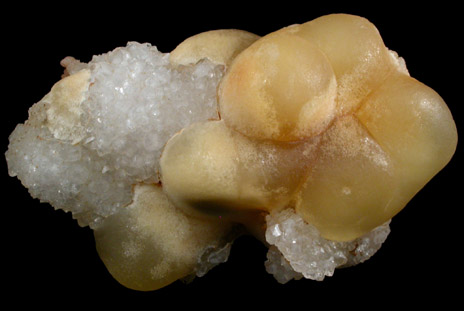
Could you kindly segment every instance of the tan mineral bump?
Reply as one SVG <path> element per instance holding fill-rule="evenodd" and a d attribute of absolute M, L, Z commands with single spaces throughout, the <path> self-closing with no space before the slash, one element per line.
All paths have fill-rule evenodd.
<path fill-rule="evenodd" d="M 307 40 L 286 32 L 277 32 L 265 36 L 257 41 L 237 56 L 219 85 L 218 99 L 221 116 L 229 127 L 249 137 L 259 139 L 268 139 L 278 141 L 295 141 L 305 139 L 316 135 L 322 132 L 332 120 L 335 115 L 335 100 L 337 88 L 337 84 L 333 70 L 327 58 L 316 45 Z"/>
<path fill-rule="evenodd" d="M 234 204 L 239 196 L 239 159 L 235 144 L 233 142 L 233 133 L 220 121 L 210 121 L 212 122 L 197 123 L 184 129 L 169 140 L 165 147 L 160 160 L 160 178 L 165 192 L 175 205 L 187 209 L 192 208 L 204 212 L 226 213 L 229 209 L 237 209 Z M 251 203 L 242 202 L 240 207 L 246 209 Z"/>
<path fill-rule="evenodd" d="M 388 153 L 383 150 L 360 123 L 357 119 L 351 116 L 346 116 L 337 120 L 322 136 L 316 160 L 311 166 L 309 174 L 300 191 L 296 206 L 296 212 L 307 222 L 315 226 L 320 232 L 321 236 L 329 240 L 344 241 L 350 241 L 361 236 L 390 219 L 397 210 L 392 211 L 386 208 L 399 187 L 396 169 Z"/>
<path fill-rule="evenodd" d="M 237 221 L 236 215 L 243 212 L 256 211 L 267 211 L 284 208 L 288 204 L 306 172 L 314 156 L 317 140 L 298 143 L 274 143 L 253 140 L 228 128 L 223 121 L 211 121 L 192 125 L 170 139 L 165 148 L 160 160 L 161 178 L 163 189 L 174 204 L 191 212 L 196 211 L 200 213 L 227 216 Z"/>
<path fill-rule="evenodd" d="M 41 101 L 46 106 L 46 125 L 55 138 L 62 140 L 70 140 L 74 143 L 79 142 L 83 136 L 83 128 L 80 123 L 80 119 L 82 112 L 81 104 L 85 98 L 85 94 L 89 87 L 90 83 L 90 70 L 84 69 L 74 74 L 66 77 L 57 82 L 50 91 Z"/>
<path fill-rule="evenodd" d="M 441 97 L 432 89 L 403 73 L 399 72 L 393 74 L 362 103 L 360 108 L 354 116 L 347 116 L 336 121 L 332 127 L 323 135 L 319 154 L 301 191 L 296 210 L 308 222 L 316 226 L 324 238 L 340 241 L 350 241 L 370 231 L 396 215 L 428 181 L 448 163 L 455 151 L 457 140 L 457 132 L 451 113 Z"/>
<path fill-rule="evenodd" d="M 247 31 L 232 29 L 224 29 L 220 30 L 214 30 L 201 33 L 188 38 L 178 45 L 170 54 L 170 62 L 179 65 L 189 65 L 194 64 L 202 59 L 207 58 L 213 63 L 228 66 L 235 57 L 242 51 L 259 38 L 260 37 Z"/>
<path fill-rule="evenodd" d="M 186 216 L 168 200 L 158 185 L 135 185 L 133 203 L 126 207 L 120 212 L 105 219 L 104 223 L 94 231 L 97 250 L 101 258 L 112 275 L 123 285 L 130 288 L 144 291 L 155 290 L 165 286 L 179 279 L 194 274 L 200 258 L 207 248 L 220 248 L 226 244 L 225 237 L 231 228 L 230 224 L 217 219 L 211 220 L 201 220 Z"/>
<path fill-rule="evenodd" d="M 363 104 L 356 114 L 360 121 L 383 149 L 389 154 L 397 169 L 399 190 L 389 207 L 395 213 L 399 212 L 406 203 L 436 174 L 450 161 L 456 149 L 457 141 L 457 129 L 450 111 L 443 99 L 434 90 L 420 82 L 404 74 L 394 74 L 389 77 Z"/>
<path fill-rule="evenodd" d="M 342 114 L 357 108 L 364 97 L 379 86 L 396 66 L 392 60 L 389 50 L 385 46 L 377 28 L 369 21 L 363 17 L 346 14 L 330 14 L 318 18 L 298 26 L 291 31 L 296 35 L 306 39 L 320 48 L 327 57 L 335 73 L 338 85 L 337 94 L 337 105 Z"/>

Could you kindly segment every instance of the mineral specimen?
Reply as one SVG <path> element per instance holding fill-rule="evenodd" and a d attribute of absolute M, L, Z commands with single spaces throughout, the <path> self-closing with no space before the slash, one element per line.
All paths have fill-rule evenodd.
<path fill-rule="evenodd" d="M 375 26 L 362 17 L 334 13 L 300 25 L 292 25 L 262 37 L 240 30 L 218 30 L 201 33 L 185 40 L 171 53 L 160 53 L 155 46 L 133 42 L 83 63 L 69 56 L 62 61 L 65 73 L 44 98 L 29 109 L 29 119 L 13 131 L 6 156 L 10 175 L 18 177 L 33 197 L 71 213 L 81 226 L 89 226 L 94 230 L 97 251 L 110 272 L 122 285 L 138 290 L 155 290 L 180 279 L 202 276 L 215 266 L 227 260 L 233 240 L 244 233 L 252 234 L 269 248 L 265 269 L 281 283 L 303 278 L 322 280 L 337 268 L 356 265 L 370 258 L 381 246 L 390 232 L 389 222 L 427 182 L 449 162 L 456 148 L 457 131 L 449 109 L 436 92 L 409 76 L 404 60 L 386 48 Z"/>

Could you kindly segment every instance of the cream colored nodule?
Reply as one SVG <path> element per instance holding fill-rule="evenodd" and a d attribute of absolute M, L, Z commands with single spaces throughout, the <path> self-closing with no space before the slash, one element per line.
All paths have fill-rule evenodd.
<path fill-rule="evenodd" d="M 260 37 L 256 35 L 242 30 L 230 29 L 224 29 L 220 30 L 214 30 L 201 33 L 188 38 L 176 47 L 170 54 L 170 62 L 176 65 L 192 65 L 203 59 L 207 59 L 216 64 L 228 66 L 237 55 Z"/>

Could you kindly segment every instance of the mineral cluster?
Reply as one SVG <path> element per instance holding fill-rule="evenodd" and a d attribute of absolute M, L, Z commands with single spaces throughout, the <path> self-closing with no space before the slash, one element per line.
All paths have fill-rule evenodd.
<path fill-rule="evenodd" d="M 155 290 L 180 279 L 204 275 L 215 266 L 227 260 L 234 239 L 245 233 L 253 235 L 269 247 L 265 269 L 281 283 L 303 278 L 322 280 L 337 268 L 355 265 L 369 259 L 381 246 L 389 234 L 389 222 L 427 182 L 449 162 L 456 148 L 457 131 L 449 109 L 436 92 L 409 76 L 404 60 L 385 46 L 375 26 L 362 17 L 334 13 L 302 24 L 289 26 L 262 37 L 240 30 L 218 30 L 202 33 L 187 39 L 170 53 L 161 53 L 152 44 L 132 42 L 84 63 L 69 56 L 62 61 L 65 73 L 44 98 L 30 108 L 29 119 L 13 131 L 6 157 L 10 175 L 18 177 L 33 197 L 71 213 L 81 226 L 90 226 L 94 231 L 98 253 L 113 276 L 123 285 L 136 290 Z"/>

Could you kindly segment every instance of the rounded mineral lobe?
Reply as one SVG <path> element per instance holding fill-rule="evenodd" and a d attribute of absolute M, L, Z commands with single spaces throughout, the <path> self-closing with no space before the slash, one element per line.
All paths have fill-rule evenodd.
<path fill-rule="evenodd" d="M 188 38 L 178 45 L 170 54 L 170 62 L 177 65 L 188 65 L 195 64 L 202 59 L 207 59 L 213 63 L 228 66 L 237 55 L 260 37 L 250 32 L 234 29 L 219 29 L 200 33 Z"/>
<path fill-rule="evenodd" d="M 312 163 L 308 177 L 301 187 L 296 206 L 296 211 L 307 222 L 316 227 L 324 238 L 339 241 L 350 241 L 366 233 L 390 219 L 394 213 L 386 208 L 398 188 L 398 180 L 395 172 L 396 168 L 390 157 L 376 142 L 355 117 L 347 116 L 337 120 L 322 136 L 316 160 Z"/>
<path fill-rule="evenodd" d="M 328 59 L 334 71 L 338 85 L 337 90 L 337 110 L 342 114 L 355 110 L 360 104 L 364 97 L 377 88 L 394 68 L 394 65 L 389 54 L 377 29 L 373 24 L 363 17 L 346 14 L 330 14 L 315 19 L 306 23 L 290 28 L 292 33 L 309 41 L 318 47 Z"/>
<path fill-rule="evenodd" d="M 426 183 L 448 163 L 454 153 L 457 142 L 457 131 L 450 112 L 443 100 L 435 91 L 405 74 L 399 72 L 393 74 L 363 102 L 355 115 L 349 115 L 339 119 L 322 135 L 318 158 L 312 165 L 310 173 L 301 190 L 296 208 L 297 212 L 308 222 L 316 226 L 325 238 L 341 241 L 348 241 L 367 233 L 396 215 Z"/>
<path fill-rule="evenodd" d="M 160 162 L 161 181 L 163 185 L 163 189 L 175 205 L 191 211 L 224 216 L 252 210 L 267 211 L 284 207 L 291 199 L 294 193 L 306 174 L 309 165 L 314 156 L 317 140 L 298 143 L 278 143 L 253 140 L 228 128 L 223 121 L 211 121 L 192 125 L 171 138 L 165 147 Z"/>
<path fill-rule="evenodd" d="M 318 134 L 325 129 L 334 116 L 336 89 L 336 82 L 333 70 L 326 56 L 313 44 L 307 40 L 287 33 L 276 32 L 263 37 L 239 54 L 220 83 L 218 94 L 220 113 L 227 125 L 241 133 L 251 138 L 281 141 L 292 141 L 304 139 Z"/>
<path fill-rule="evenodd" d="M 133 202 L 118 213 L 109 217 L 94 231 L 97 250 L 101 258 L 112 275 L 123 285 L 133 289 L 146 291 L 161 288 L 179 279 L 195 273 L 202 255 L 212 249 L 222 249 L 226 242 L 225 237 L 231 228 L 230 224 L 216 220 L 201 220 L 186 216 L 178 209 L 169 202 L 159 186 L 153 185 L 137 185 L 134 190 L 134 197 Z"/>

